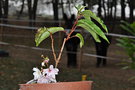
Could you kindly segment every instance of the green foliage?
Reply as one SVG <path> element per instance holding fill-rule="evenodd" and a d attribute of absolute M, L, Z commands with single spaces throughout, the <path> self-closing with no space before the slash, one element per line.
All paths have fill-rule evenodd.
<path fill-rule="evenodd" d="M 92 11 L 88 10 L 84 10 L 85 8 L 85 6 L 79 5 L 77 6 L 76 7 L 77 11 L 78 9 L 78 14 L 82 15 L 82 17 L 83 15 L 85 19 L 89 21 L 90 20 L 92 19 L 90 18 L 92 18 L 98 22 L 103 28 L 107 33 L 108 31 L 106 26 L 100 18 L 95 15 Z M 93 21 L 91 21 L 91 22 L 92 22 Z"/>
<path fill-rule="evenodd" d="M 124 21 L 123 20 L 121 25 L 120 25 L 123 29 L 124 30 L 125 30 L 131 34 L 135 36 L 135 22 L 134 22 L 131 24 L 128 23 Z"/>
<path fill-rule="evenodd" d="M 135 40 L 132 38 L 126 38 L 128 37 L 124 38 L 117 39 L 118 42 L 117 45 L 125 49 L 125 50 L 131 61 L 131 62 L 125 64 L 129 65 L 123 68 L 130 68 L 135 69 Z M 134 36 L 135 36 L 135 22 L 131 24 L 130 24 L 126 22 L 122 21 L 122 24 L 120 25 L 123 29 L 124 30 L 125 30 Z"/>
<path fill-rule="evenodd" d="M 78 13 L 77 18 L 74 23 L 69 33 L 64 32 L 68 35 L 67 36 L 66 39 L 65 37 L 62 43 L 62 45 L 60 49 L 60 51 L 57 55 L 55 52 L 54 45 L 54 40 L 52 36 L 52 34 L 53 34 L 59 31 L 64 31 L 64 28 L 60 27 L 55 27 L 45 28 L 47 27 L 41 28 L 39 29 L 35 37 L 36 46 L 37 46 L 44 40 L 50 36 L 51 38 L 52 44 L 51 44 L 53 56 L 54 56 L 55 63 L 55 67 L 57 67 L 59 62 L 61 58 L 62 52 L 64 48 L 66 41 L 72 38 L 77 37 L 80 39 L 80 46 L 81 48 L 84 44 L 84 40 L 82 35 L 80 34 L 79 33 L 73 36 L 71 36 L 72 34 L 78 26 L 83 28 L 87 30 L 92 35 L 96 42 L 101 42 L 99 38 L 100 37 L 107 41 L 109 44 L 109 42 L 104 33 L 94 22 L 92 22 L 91 18 L 92 18 L 98 22 L 103 28 L 106 32 L 108 32 L 106 27 L 101 19 L 99 18 L 93 13 L 89 10 L 84 10 L 85 8 L 85 6 L 80 5 L 76 6 L 77 11 L 78 9 L 77 15 Z"/>
<path fill-rule="evenodd" d="M 39 28 L 37 33 L 36 34 L 35 38 L 36 46 L 37 46 L 44 40 L 50 36 L 50 34 L 53 34 L 59 31 L 63 31 L 65 29 L 61 27 L 52 27 L 48 28 L 44 27 L 45 28 Z"/>
<path fill-rule="evenodd" d="M 109 42 L 102 30 L 95 24 L 91 21 L 86 19 L 81 19 L 80 21 L 79 19 L 77 26 L 79 26 L 85 29 L 92 34 L 92 35 L 97 42 L 101 42 L 100 41 L 97 35 L 98 35 L 108 42 Z"/>
<path fill-rule="evenodd" d="M 82 10 L 84 10 L 86 6 L 79 5 L 74 7 L 77 9 L 79 15 L 80 13 L 81 15 Z"/>
<path fill-rule="evenodd" d="M 84 41 L 83 36 L 79 33 L 78 33 L 74 36 L 77 36 L 80 40 L 80 47 L 81 49 L 84 44 Z"/>
<path fill-rule="evenodd" d="M 76 7 L 77 11 L 78 9 L 78 16 L 80 20 L 79 19 L 76 25 L 77 26 L 84 28 L 86 30 L 92 35 L 96 42 L 101 42 L 99 38 L 99 36 L 105 40 L 109 43 L 109 42 L 104 33 L 92 20 L 91 22 L 91 18 L 92 18 L 98 22 L 107 33 L 108 31 L 102 20 L 98 17 L 92 12 L 89 10 L 84 10 L 85 8 L 85 6 L 79 5 L 77 6 Z M 59 31 L 63 31 L 64 29 L 61 27 L 52 27 L 48 28 L 44 27 L 45 28 L 40 28 L 37 33 L 35 37 L 36 46 L 37 46 L 44 40 L 50 36 L 50 35 L 55 33 Z M 81 34 L 77 34 L 76 37 L 78 37 L 80 40 L 80 46 L 81 48 L 84 44 L 84 41 L 82 36 Z M 83 15 L 84 19 L 80 19 Z"/>
<path fill-rule="evenodd" d="M 84 19 L 80 19 L 78 22 L 77 26 L 79 26 L 83 28 L 89 32 L 90 32 L 91 36 L 92 35 L 96 42 L 101 42 L 99 38 L 99 35 L 101 37 L 109 43 L 109 42 L 102 30 L 91 20 L 91 18 L 97 21 L 102 27 L 106 32 L 108 32 L 107 28 L 101 19 L 95 15 L 92 11 L 88 10 L 84 10 L 85 7 L 80 5 L 79 5 L 76 7 L 78 11 L 78 13 L 80 16 L 84 16 Z"/>
<path fill-rule="evenodd" d="M 86 11 L 82 11 L 82 15 L 86 18 L 85 19 L 89 20 L 87 19 L 92 18 L 98 22 L 103 28 L 107 33 L 108 31 L 106 26 L 100 18 L 96 16 L 93 12 L 89 10 L 84 10 Z"/>
<path fill-rule="evenodd" d="M 84 10 L 86 11 L 82 11 L 81 14 L 85 17 L 83 18 L 87 19 L 91 20 L 91 17 L 90 10 Z"/>

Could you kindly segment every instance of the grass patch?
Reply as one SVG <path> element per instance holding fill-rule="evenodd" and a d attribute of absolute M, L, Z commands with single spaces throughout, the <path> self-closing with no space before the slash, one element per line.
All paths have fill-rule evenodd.
<path fill-rule="evenodd" d="M 1 69 L 0 74 L 0 78 L 1 76 L 0 81 L 0 90 L 18 90 L 19 87 L 18 84 L 23 83 L 24 83 L 29 80 L 29 79 L 33 77 L 32 74 L 32 68 L 35 63 L 21 60 L 17 60 L 12 58 L 1 58 L 0 61 L 0 71 Z"/>

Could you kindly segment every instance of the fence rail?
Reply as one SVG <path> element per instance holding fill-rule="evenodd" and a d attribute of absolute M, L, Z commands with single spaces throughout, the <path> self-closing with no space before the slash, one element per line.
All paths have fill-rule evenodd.
<path fill-rule="evenodd" d="M 7 27 L 16 28 L 20 28 L 17 30 L 21 29 L 25 29 L 36 30 L 40 27 L 36 27 L 24 26 L 17 25 L 5 24 L 0 24 L 1 27 Z M 127 35 L 118 34 L 114 33 L 105 33 L 106 35 L 114 37 L 124 37 L 131 38 L 135 38 L 135 36 Z M 76 32 L 80 32 L 82 30 L 78 29 L 77 28 Z M 69 29 L 65 29 L 68 31 L 69 31 Z M 85 33 L 88 33 L 86 30 Z"/>
<path fill-rule="evenodd" d="M 5 42 L 1 42 L 0 40 L 0 44 L 3 45 L 11 45 L 16 47 L 25 48 L 36 50 L 42 51 L 46 51 L 53 52 L 51 51 L 53 50 L 44 48 L 36 47 L 32 47 L 24 45 L 12 44 Z M 111 57 L 106 57 L 94 54 L 86 53 L 81 54 L 84 56 L 93 57 L 105 58 L 109 60 L 117 60 L 119 58 Z M 67 51 L 63 51 L 63 53 L 67 53 Z M 77 52 L 77 54 L 80 54 L 80 52 Z M 56 52 L 59 52 L 57 49 Z M 74 52 L 69 52 L 72 53 L 74 54 Z"/>

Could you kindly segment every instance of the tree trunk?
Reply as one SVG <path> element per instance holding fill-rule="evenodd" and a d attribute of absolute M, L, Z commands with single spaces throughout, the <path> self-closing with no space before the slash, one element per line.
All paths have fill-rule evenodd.
<path fill-rule="evenodd" d="M 103 4 L 102 2 L 103 6 L 102 4 L 104 10 L 104 14 L 105 20 L 107 16 L 106 13 L 105 1 L 103 0 Z"/>
<path fill-rule="evenodd" d="M 28 12 L 29 18 L 31 21 L 32 17 L 32 12 L 31 8 L 32 10 L 31 0 L 27 0 L 28 5 L 27 3 L 28 7 Z"/>
<path fill-rule="evenodd" d="M 121 0 L 121 19 L 124 20 L 125 20 L 125 0 Z"/>
<path fill-rule="evenodd" d="M 20 11 L 18 15 L 18 19 L 19 19 L 23 11 L 24 7 L 24 1 L 26 0 L 22 0 L 21 10 Z"/>
<path fill-rule="evenodd" d="M 53 0 L 53 6 L 54 16 L 54 20 L 58 20 L 58 0 Z"/>
<path fill-rule="evenodd" d="M 114 17 L 113 17 L 116 21 L 116 15 L 117 9 L 116 5 L 117 7 L 117 2 L 118 1 L 114 0 Z"/>
<path fill-rule="evenodd" d="M 101 17 L 101 6 L 102 8 L 101 4 L 101 0 L 99 0 L 98 3 L 99 7 L 98 8 L 98 16 Z"/>
<path fill-rule="evenodd" d="M 5 0 L 4 9 L 4 18 L 7 18 L 8 16 L 8 1 L 10 0 Z"/>
<path fill-rule="evenodd" d="M 61 0 L 62 15 L 64 15 L 64 7 L 63 7 L 63 0 Z M 64 17 L 64 16 L 63 17 Z"/>
<path fill-rule="evenodd" d="M 2 13 L 2 17 L 5 19 L 9 18 L 8 17 L 8 10 L 9 0 L 5 0 L 3 3 L 3 7 L 4 13 Z M 7 23 L 7 20 L 3 20 L 4 23 Z"/>
<path fill-rule="evenodd" d="M 0 0 L 0 18 L 2 18 L 2 0 Z"/>
<path fill-rule="evenodd" d="M 2 0 L 0 0 L 0 18 L 2 18 Z M 0 23 L 2 23 L 2 19 L 0 19 Z"/>
<path fill-rule="evenodd" d="M 37 6 L 38 0 L 34 0 L 33 11 L 32 9 L 33 13 L 33 20 L 37 19 L 36 18 L 36 16 Z"/>
<path fill-rule="evenodd" d="M 71 2 L 72 1 L 68 0 L 68 3 L 69 7 L 68 5 L 70 14 L 71 16 Z"/>
<path fill-rule="evenodd" d="M 58 20 L 58 0 L 53 0 L 53 8 L 54 16 L 54 20 Z M 58 23 L 55 23 L 56 26 L 58 26 Z"/>
<path fill-rule="evenodd" d="M 110 4 L 110 9 L 111 7 L 110 14 L 109 16 L 111 16 L 108 18 L 112 19 L 113 17 L 113 4 L 114 6 L 113 1 L 111 1 Z"/>
<path fill-rule="evenodd" d="M 133 12 L 134 10 L 134 4 L 133 6 L 134 2 L 133 0 L 129 0 L 130 13 L 130 22 L 132 23 L 134 20 Z"/>
<path fill-rule="evenodd" d="M 36 16 L 37 6 L 38 0 L 34 0 L 34 3 L 32 5 L 32 0 L 27 0 L 28 6 L 28 8 L 29 20 L 31 20 L 29 23 L 30 26 L 35 26 L 35 22 L 32 20 L 36 20 Z"/>

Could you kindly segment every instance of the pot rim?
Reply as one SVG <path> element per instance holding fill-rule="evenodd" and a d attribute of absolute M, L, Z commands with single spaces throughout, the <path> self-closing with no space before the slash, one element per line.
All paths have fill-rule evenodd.
<path fill-rule="evenodd" d="M 21 86 L 22 85 L 23 86 L 36 85 L 42 85 L 47 84 L 45 85 L 49 84 L 47 85 L 52 84 L 59 84 L 66 83 L 64 84 L 73 83 L 93 83 L 93 81 L 75 81 L 71 82 L 62 82 L 50 83 L 46 83 L 38 84 L 40 83 L 30 84 L 18 84 Z"/>

